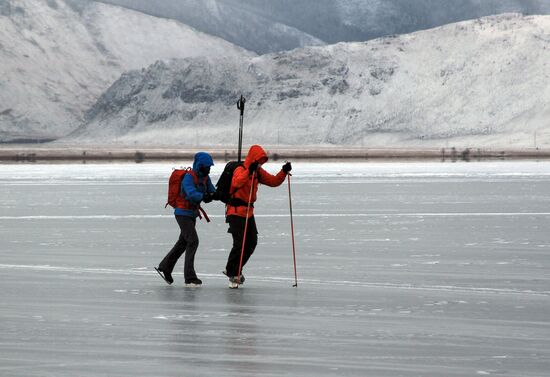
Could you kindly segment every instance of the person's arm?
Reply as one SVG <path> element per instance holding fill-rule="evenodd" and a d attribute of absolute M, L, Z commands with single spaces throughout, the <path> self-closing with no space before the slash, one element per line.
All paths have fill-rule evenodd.
<path fill-rule="evenodd" d="M 195 183 L 192 175 L 190 174 L 186 174 L 182 182 L 183 189 L 188 200 L 198 204 L 199 203 L 200 203 L 203 198 L 203 193 L 199 191 L 195 185 Z"/>
<path fill-rule="evenodd" d="M 258 172 L 259 182 L 268 186 L 272 187 L 276 187 L 280 185 L 284 182 L 286 175 L 286 173 L 282 170 L 281 170 L 276 174 L 278 175 L 273 175 L 269 173 L 262 168 L 261 167 L 256 171 Z"/>

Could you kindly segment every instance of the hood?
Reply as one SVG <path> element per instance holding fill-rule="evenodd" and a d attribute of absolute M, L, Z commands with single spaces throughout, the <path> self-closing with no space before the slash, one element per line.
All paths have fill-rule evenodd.
<path fill-rule="evenodd" d="M 197 152 L 194 157 L 193 169 L 197 174 L 202 166 L 209 167 L 214 165 L 213 159 L 210 154 L 209 154 L 205 152 Z"/>
<path fill-rule="evenodd" d="M 245 168 L 249 169 L 248 168 L 252 163 L 257 162 L 264 163 L 268 161 L 268 159 L 267 155 L 265 151 L 261 146 L 257 145 L 254 145 L 250 147 L 250 148 L 244 163 Z"/>

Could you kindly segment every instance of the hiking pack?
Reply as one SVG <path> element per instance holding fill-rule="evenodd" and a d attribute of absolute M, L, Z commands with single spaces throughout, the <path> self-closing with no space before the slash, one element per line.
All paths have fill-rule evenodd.
<path fill-rule="evenodd" d="M 174 208 L 189 209 L 196 209 L 199 214 L 199 218 L 202 219 L 201 212 L 209 223 L 211 221 L 202 207 L 198 204 L 193 204 L 185 199 L 185 193 L 182 194 L 181 185 L 185 175 L 190 174 L 193 178 L 195 185 L 199 185 L 199 179 L 196 173 L 190 167 L 182 169 L 173 169 L 169 179 L 168 188 L 168 194 L 167 203 L 165 204 L 165 208 L 169 205 Z"/>
<path fill-rule="evenodd" d="M 244 163 L 241 161 L 231 161 L 226 164 L 222 173 L 216 185 L 216 193 L 218 197 L 223 203 L 234 206 L 247 206 L 246 202 L 240 199 L 232 198 L 233 193 L 230 191 L 232 179 L 236 168 L 240 166 L 244 166 Z"/>
<path fill-rule="evenodd" d="M 173 169 L 169 179 L 168 190 L 168 195 L 167 202 L 165 208 L 169 205 L 174 208 L 178 208 L 178 198 L 182 198 L 181 191 L 181 184 L 184 177 L 188 173 L 192 174 L 196 185 L 198 182 L 198 177 L 193 173 L 190 167 L 182 169 Z"/>

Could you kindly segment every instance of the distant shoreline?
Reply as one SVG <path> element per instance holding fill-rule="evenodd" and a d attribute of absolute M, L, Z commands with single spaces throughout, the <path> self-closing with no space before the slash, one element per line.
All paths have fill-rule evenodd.
<path fill-rule="evenodd" d="M 483 148 L 383 148 L 337 147 L 275 147 L 264 147 L 272 161 L 283 160 L 310 160 L 314 161 L 347 160 L 353 161 L 390 160 L 429 160 L 454 161 L 509 160 L 550 160 L 550 149 L 520 148 Z M 194 147 L 168 148 L 118 148 L 54 147 L 22 145 L 12 146 L 2 145 L 0 149 L 0 163 L 71 162 L 141 162 L 187 160 L 191 160 L 197 151 L 207 151 L 217 160 L 231 161 L 237 159 L 237 150 L 232 148 L 210 147 L 198 148 Z M 247 149 L 242 151 L 244 158 Z"/>

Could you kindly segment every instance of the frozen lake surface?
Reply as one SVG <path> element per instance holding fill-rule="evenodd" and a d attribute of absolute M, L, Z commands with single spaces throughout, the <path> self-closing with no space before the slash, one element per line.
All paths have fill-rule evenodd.
<path fill-rule="evenodd" d="M 170 210 L 164 208 L 170 164 L 54 165 L 2 165 L 0 171 L 0 376 L 241 376 L 549 376 L 550 360 L 550 164 L 533 162 L 475 163 L 296 163 L 292 183 L 299 285 L 294 289 L 287 184 L 275 189 L 261 187 L 256 212 L 260 234 L 258 246 L 244 272 L 247 279 L 242 289 L 228 290 L 223 271 L 231 241 L 219 202 L 204 206 L 213 222 L 198 221 L 200 241 L 195 268 L 205 284 L 199 288 L 183 287 L 183 258 L 176 267 L 175 284 L 167 286 L 153 269 L 177 239 L 178 229 Z M 214 182 L 223 167 L 221 162 L 213 171 Z M 275 173 L 282 164 L 271 164 L 266 169 Z"/>

